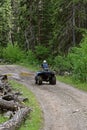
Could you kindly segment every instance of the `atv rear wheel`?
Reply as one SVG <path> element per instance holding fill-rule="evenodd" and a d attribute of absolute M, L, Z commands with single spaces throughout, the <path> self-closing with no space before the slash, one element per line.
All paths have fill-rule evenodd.
<path fill-rule="evenodd" d="M 50 84 L 55 85 L 56 83 L 56 77 L 54 76 L 52 77 L 51 78 L 49 82 Z"/>

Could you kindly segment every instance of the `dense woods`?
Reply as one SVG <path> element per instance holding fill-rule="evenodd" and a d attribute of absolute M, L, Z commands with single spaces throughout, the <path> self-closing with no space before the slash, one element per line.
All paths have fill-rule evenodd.
<path fill-rule="evenodd" d="M 71 70 L 78 79 L 85 81 L 87 81 L 87 74 L 84 72 L 87 72 L 87 53 L 86 55 L 87 49 L 87 0 L 49 0 L 4 0 L 0 2 L 0 56 L 1 60 L 3 58 L 10 61 L 15 62 L 25 57 L 29 63 L 36 63 L 41 62 L 45 57 L 47 60 L 58 73 L 62 71 L 69 71 Z M 13 46 L 15 48 L 12 50 Z M 13 58 L 11 54 L 15 55 L 13 56 Z"/>

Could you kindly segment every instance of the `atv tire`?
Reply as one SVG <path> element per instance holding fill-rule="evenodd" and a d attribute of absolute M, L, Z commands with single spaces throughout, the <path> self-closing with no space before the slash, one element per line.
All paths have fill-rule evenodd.
<path fill-rule="evenodd" d="M 37 76 L 37 79 L 36 84 L 41 85 L 42 83 L 42 77 L 41 76 Z"/>
<path fill-rule="evenodd" d="M 56 83 L 56 77 L 54 76 L 52 77 L 51 78 L 49 82 L 51 85 L 55 85 Z"/>

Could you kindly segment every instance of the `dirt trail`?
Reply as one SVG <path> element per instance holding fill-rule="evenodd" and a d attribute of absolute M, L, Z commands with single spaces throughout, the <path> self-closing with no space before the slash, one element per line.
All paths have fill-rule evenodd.
<path fill-rule="evenodd" d="M 38 100 L 39 101 L 43 111 L 44 121 L 44 125 L 42 130 L 87 130 L 87 93 L 85 92 L 80 91 L 70 86 L 65 84 L 58 81 L 56 85 L 52 85 L 46 84 L 40 85 L 42 86 L 35 85 L 34 77 L 34 73 L 22 67 L 13 65 L 8 65 L 10 66 L 4 65 L 6 66 L 0 66 L 0 74 L 8 73 L 6 74 L 10 75 L 8 76 L 14 78 L 20 82 L 28 87 L 36 96 Z"/>

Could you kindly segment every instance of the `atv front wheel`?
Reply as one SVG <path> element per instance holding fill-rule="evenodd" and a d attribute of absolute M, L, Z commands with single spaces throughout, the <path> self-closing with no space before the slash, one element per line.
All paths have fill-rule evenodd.
<path fill-rule="evenodd" d="M 43 84 L 42 83 L 42 77 L 41 76 L 37 76 L 36 84 L 37 83 L 39 85 Z"/>

